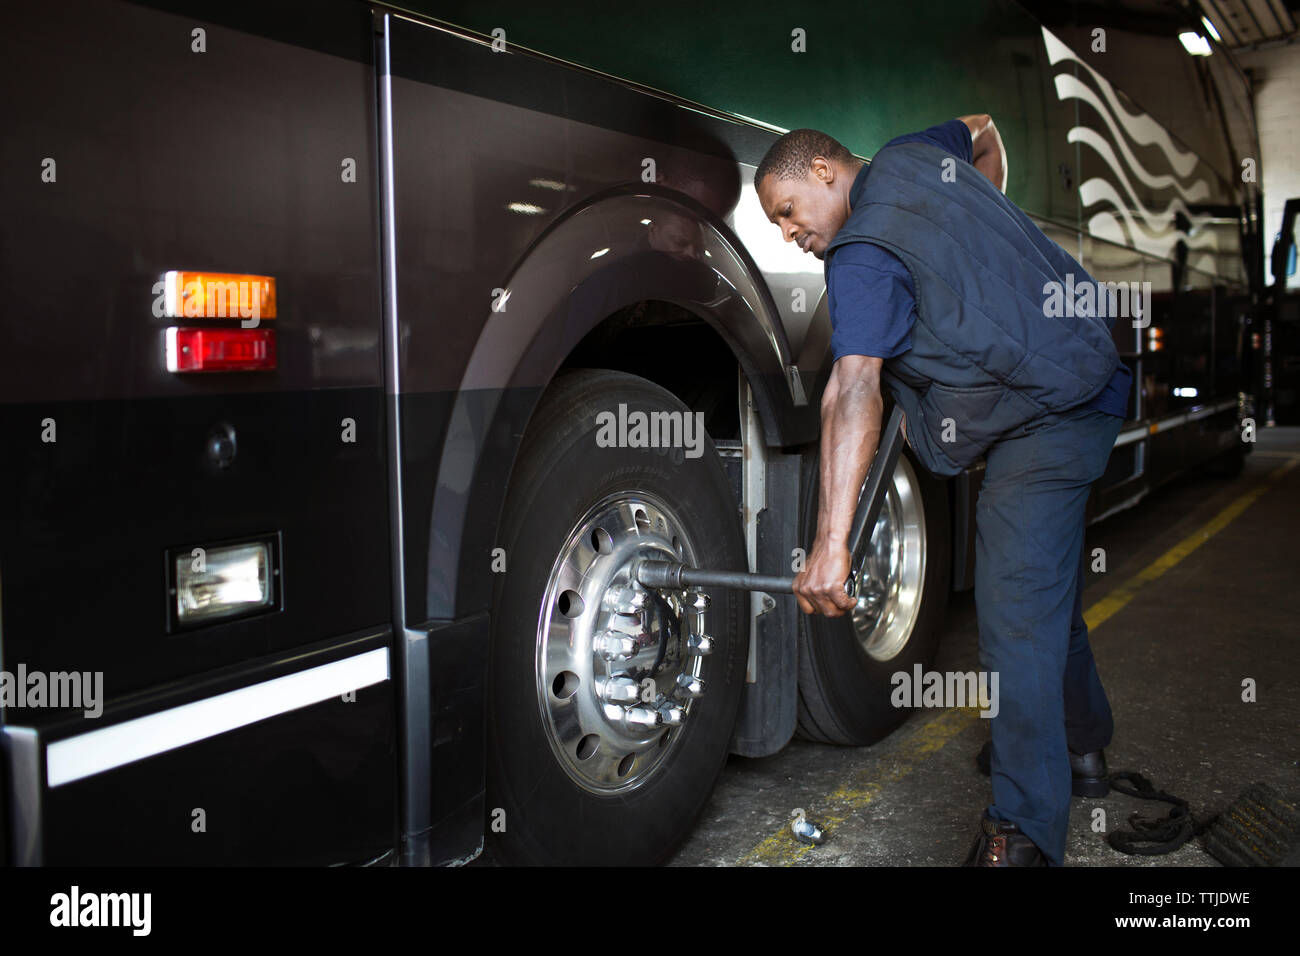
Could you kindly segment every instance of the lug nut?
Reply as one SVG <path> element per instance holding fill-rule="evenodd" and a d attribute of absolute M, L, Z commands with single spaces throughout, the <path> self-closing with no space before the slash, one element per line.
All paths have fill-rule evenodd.
<path fill-rule="evenodd" d="M 697 614 L 708 610 L 711 604 L 711 599 L 707 594 L 700 592 L 696 592 L 692 595 L 689 608 Z"/>
<path fill-rule="evenodd" d="M 664 725 L 676 727 L 681 725 L 684 719 L 684 715 L 680 706 L 673 702 L 669 701 L 665 701 L 656 709 L 661 718 L 661 721 Z"/>
<path fill-rule="evenodd" d="M 693 699 L 701 697 L 704 692 L 704 682 L 698 677 L 687 674 L 680 674 L 676 680 L 675 696 L 684 696 Z"/>
<path fill-rule="evenodd" d="M 610 703 L 623 704 L 630 704 L 636 702 L 640 695 L 640 686 L 636 681 L 626 677 L 615 677 L 607 680 L 604 685 L 602 693 L 603 698 Z"/>
<path fill-rule="evenodd" d="M 648 598 L 648 594 L 646 590 L 638 581 L 634 581 L 630 587 L 611 588 L 606 593 L 606 602 L 614 612 L 623 615 L 639 615 L 646 605 Z"/>
<path fill-rule="evenodd" d="M 660 712 L 645 706 L 638 706 L 626 709 L 624 715 L 624 722 L 630 726 L 642 728 L 652 728 L 664 722 Z"/>
<path fill-rule="evenodd" d="M 593 650 L 606 661 L 615 661 L 634 657 L 636 650 L 635 641 L 629 636 L 616 631 L 607 630 L 598 635 L 593 641 Z"/>
<path fill-rule="evenodd" d="M 687 654 L 695 656 L 707 656 L 712 652 L 714 644 L 712 637 L 704 634 L 692 634 L 688 636 L 687 647 Z"/>
<path fill-rule="evenodd" d="M 882 590 L 875 588 L 871 588 L 860 593 L 856 603 L 858 609 L 868 612 L 876 612 L 879 608 L 882 602 L 884 596 Z"/>

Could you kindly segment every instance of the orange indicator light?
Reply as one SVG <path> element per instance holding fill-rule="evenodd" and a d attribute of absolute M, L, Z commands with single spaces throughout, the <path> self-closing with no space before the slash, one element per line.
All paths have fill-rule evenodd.
<path fill-rule="evenodd" d="M 162 318 L 218 318 L 252 320 L 274 319 L 276 315 L 276 290 L 274 277 L 260 275 L 182 271 L 168 271 L 164 278 Z"/>

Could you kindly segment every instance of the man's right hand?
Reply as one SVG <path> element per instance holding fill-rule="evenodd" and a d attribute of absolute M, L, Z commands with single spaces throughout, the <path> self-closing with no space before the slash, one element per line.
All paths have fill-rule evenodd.
<path fill-rule="evenodd" d="M 845 593 L 844 586 L 851 570 L 851 557 L 846 544 L 835 546 L 818 541 L 804 571 L 797 574 L 794 581 L 793 590 L 801 609 L 806 613 L 820 613 L 830 617 L 841 616 L 854 608 L 855 598 Z"/>
<path fill-rule="evenodd" d="M 835 360 L 821 402 L 820 487 L 817 526 L 811 556 L 805 570 L 796 576 L 793 589 L 803 611 L 837 618 L 853 607 L 856 599 L 844 593 L 844 584 L 850 572 L 851 557 L 847 546 L 859 494 L 879 441 L 883 406 L 879 383 L 882 358 L 848 354 Z"/>

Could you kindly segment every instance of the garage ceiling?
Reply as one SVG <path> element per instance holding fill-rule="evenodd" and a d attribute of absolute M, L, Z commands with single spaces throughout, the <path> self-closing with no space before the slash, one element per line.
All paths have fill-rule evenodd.
<path fill-rule="evenodd" d="M 1205 14 L 1221 35 L 1223 43 L 1231 49 L 1242 48 L 1272 41 L 1293 39 L 1297 34 L 1297 9 L 1300 4 L 1292 0 L 1289 10 L 1282 0 L 1204 0 Z"/>
<path fill-rule="evenodd" d="M 1048 26 L 1092 24 L 1120 28 L 1134 32 L 1170 37 L 1184 30 L 1195 29 L 1204 32 L 1199 17 L 1206 16 L 1219 33 L 1223 45 L 1233 51 L 1254 49 L 1296 41 L 1300 19 L 1300 0 L 1091 0 L 1063 3 L 1058 0 L 1021 0 L 1021 4 Z"/>

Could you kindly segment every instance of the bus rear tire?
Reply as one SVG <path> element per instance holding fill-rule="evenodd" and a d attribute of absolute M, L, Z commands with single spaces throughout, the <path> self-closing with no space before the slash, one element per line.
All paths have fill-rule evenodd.
<path fill-rule="evenodd" d="M 881 587 L 880 609 L 870 613 L 859 611 L 837 618 L 800 614 L 797 735 L 816 742 L 857 746 L 874 744 L 902 723 L 912 710 L 891 705 L 892 675 L 900 671 L 910 673 L 917 662 L 927 671 L 934 659 L 944 620 L 951 578 L 951 533 L 946 484 L 915 465 L 907 448 L 900 456 L 889 495 L 872 538 L 872 552 L 866 567 Z M 801 516 L 804 541 L 814 541 L 818 494 L 818 455 L 805 456 L 804 486 L 807 490 Z"/>

